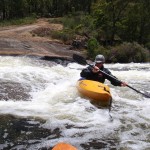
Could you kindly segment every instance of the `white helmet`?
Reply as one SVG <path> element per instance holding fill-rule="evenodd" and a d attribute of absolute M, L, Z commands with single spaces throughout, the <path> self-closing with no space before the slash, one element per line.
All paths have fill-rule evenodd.
<path fill-rule="evenodd" d="M 97 55 L 95 58 L 95 63 L 104 63 L 105 61 L 105 57 L 102 55 Z"/>

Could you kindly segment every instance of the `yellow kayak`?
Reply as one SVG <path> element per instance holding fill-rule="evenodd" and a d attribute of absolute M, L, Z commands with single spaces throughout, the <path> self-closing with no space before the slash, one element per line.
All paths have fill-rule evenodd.
<path fill-rule="evenodd" d="M 85 97 L 90 98 L 90 101 L 95 104 L 97 105 L 106 107 L 111 105 L 112 96 L 111 96 L 110 92 L 110 88 L 106 85 L 105 85 L 102 83 L 96 81 L 88 80 L 79 80 L 77 83 L 77 88 L 80 94 Z"/>

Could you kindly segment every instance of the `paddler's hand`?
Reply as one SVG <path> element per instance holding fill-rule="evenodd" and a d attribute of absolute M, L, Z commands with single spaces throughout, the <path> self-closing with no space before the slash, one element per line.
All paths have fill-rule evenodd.
<path fill-rule="evenodd" d="M 99 72 L 99 68 L 96 66 L 94 66 L 92 70 L 93 73 L 98 73 Z"/>
<path fill-rule="evenodd" d="M 126 85 L 127 87 L 127 83 L 123 82 L 122 81 L 121 86 L 125 87 Z"/>

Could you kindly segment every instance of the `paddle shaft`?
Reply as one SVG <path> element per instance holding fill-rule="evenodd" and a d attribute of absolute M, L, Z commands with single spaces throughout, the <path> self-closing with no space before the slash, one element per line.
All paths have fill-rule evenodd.
<path fill-rule="evenodd" d="M 135 91 L 136 91 L 136 92 L 141 94 L 148 98 L 150 98 L 150 96 L 146 94 L 145 94 L 138 90 L 128 85 L 126 86 Z"/>
<path fill-rule="evenodd" d="M 140 91 L 134 88 L 127 84 L 126 86 L 135 91 L 138 93 L 142 94 L 143 95 L 148 98 L 150 98 L 150 96 L 144 93 L 143 93 Z M 114 79 L 119 82 L 121 83 L 123 82 L 114 77 L 101 70 L 98 71 L 105 75 L 113 79 Z M 93 65 L 91 65 L 87 63 L 87 65 L 91 66 Z"/>

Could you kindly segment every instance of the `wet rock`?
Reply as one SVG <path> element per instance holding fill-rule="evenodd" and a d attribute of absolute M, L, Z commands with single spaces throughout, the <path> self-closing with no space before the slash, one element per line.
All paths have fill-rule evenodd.
<path fill-rule="evenodd" d="M 93 149 L 98 150 L 103 149 L 116 150 L 117 145 L 119 145 L 119 141 L 116 139 L 104 139 L 106 138 L 102 139 L 92 140 L 93 141 L 86 143 L 88 144 L 81 144 L 81 145 L 85 150 L 89 150 Z"/>
<path fill-rule="evenodd" d="M 57 57 L 53 57 L 45 56 L 40 59 L 49 61 L 54 62 L 56 62 L 54 63 L 59 64 L 65 66 L 69 63 L 73 62 L 73 61 L 71 58 L 69 61 L 69 58 L 67 58 L 59 57 L 61 58 Z M 67 61 L 67 59 L 68 59 L 68 60 Z"/>
<path fill-rule="evenodd" d="M 1 119 L 0 126 L 0 149 L 6 150 L 13 149 L 17 149 L 21 150 L 26 149 L 32 145 L 37 144 L 44 140 L 44 138 L 50 137 L 49 138 L 49 139 L 54 138 L 58 138 L 60 135 L 60 130 L 57 128 L 53 130 L 48 129 L 40 127 L 44 122 L 45 124 L 45 120 L 38 118 L 20 118 L 16 116 L 8 115 L 0 115 L 0 121 Z"/>
<path fill-rule="evenodd" d="M 69 51 L 70 47 L 69 45 L 65 45 L 60 43 L 47 41 L 40 41 L 42 42 L 36 41 L 22 41 L 17 39 L 5 38 L 0 37 L 0 47 L 1 47 L 0 51 L 0 55 L 4 55 L 17 56 L 37 56 L 45 58 L 45 60 L 51 58 L 52 58 L 69 61 L 72 60 L 72 55 L 75 53 L 77 53 L 75 49 L 70 50 Z"/>
<path fill-rule="evenodd" d="M 18 101 L 22 100 L 26 101 L 29 100 L 30 96 L 29 94 L 28 94 L 31 89 L 32 88 L 28 85 L 22 85 L 21 83 L 9 82 L 5 82 L 1 81 L 0 92 L 0 100 L 6 100 L 4 101 L 13 100 Z"/>

